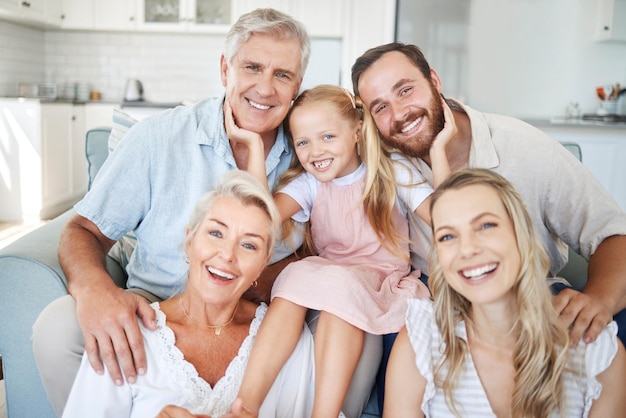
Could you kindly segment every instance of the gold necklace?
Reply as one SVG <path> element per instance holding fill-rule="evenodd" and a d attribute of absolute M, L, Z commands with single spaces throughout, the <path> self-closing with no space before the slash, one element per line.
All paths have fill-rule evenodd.
<path fill-rule="evenodd" d="M 185 308 L 183 303 L 182 296 L 179 299 L 179 303 L 183 313 L 187 320 L 189 320 L 199 325 L 202 325 L 210 329 L 214 329 L 214 335 L 221 335 L 222 329 L 230 325 L 234 319 L 235 316 L 238 309 L 239 304 L 240 300 L 238 301 L 234 311 L 230 319 L 226 323 L 219 325 L 208 325 L 202 324 L 191 318 L 189 314 Z"/>

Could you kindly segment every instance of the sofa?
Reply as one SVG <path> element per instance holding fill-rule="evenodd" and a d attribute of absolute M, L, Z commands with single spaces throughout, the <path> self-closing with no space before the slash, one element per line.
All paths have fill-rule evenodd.
<path fill-rule="evenodd" d="M 24 236 L 0 251 L 0 352 L 4 374 L 6 393 L 6 403 L 9 418 L 43 418 L 55 416 L 41 383 L 32 352 L 30 339 L 32 326 L 42 309 L 55 299 L 67 294 L 65 277 L 59 263 L 57 255 L 58 243 L 61 229 L 75 212 L 71 209 L 49 222 Z M 89 185 L 108 154 L 108 140 L 111 128 L 97 128 L 87 132 L 85 149 L 88 162 Z M 571 260 L 561 274 L 580 289 L 586 279 L 586 261 L 573 253 Z M 123 288 L 126 280 L 125 271 L 115 259 L 109 256 L 107 260 L 107 269 L 117 284 Z M 375 391 L 364 412 L 363 417 L 379 417 Z"/>

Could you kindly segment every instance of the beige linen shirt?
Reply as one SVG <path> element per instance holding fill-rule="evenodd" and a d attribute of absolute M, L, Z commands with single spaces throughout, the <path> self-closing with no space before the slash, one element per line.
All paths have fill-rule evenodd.
<path fill-rule="evenodd" d="M 467 106 L 459 104 L 470 117 L 472 140 L 469 162 L 469 167 L 485 168 L 493 170 L 510 181 L 523 198 L 539 236 L 549 254 L 551 261 L 550 271 L 553 275 L 560 271 L 567 261 L 567 244 L 588 260 L 603 240 L 611 235 L 626 235 L 626 215 L 611 196 L 584 165 L 559 143 L 538 129 L 520 120 L 506 116 L 479 112 Z M 411 231 L 413 267 L 427 272 L 426 262 L 431 239 L 431 228 L 417 216 L 413 216 L 413 227 Z M 432 170 L 421 160 L 417 160 L 418 168 L 429 183 L 433 184 Z"/>

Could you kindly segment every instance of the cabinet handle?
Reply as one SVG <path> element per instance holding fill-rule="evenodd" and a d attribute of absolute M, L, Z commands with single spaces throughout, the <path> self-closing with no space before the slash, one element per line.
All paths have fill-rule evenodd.
<path fill-rule="evenodd" d="M 606 24 L 603 28 L 604 31 L 609 31 L 610 29 L 611 28 L 607 25 Z"/>
<path fill-rule="evenodd" d="M 30 7 L 31 5 L 30 3 L 26 1 L 22 1 L 22 6 L 26 7 Z"/>
<path fill-rule="evenodd" d="M 71 120 L 74 121 L 76 120 L 76 116 L 74 115 L 73 114 Z"/>

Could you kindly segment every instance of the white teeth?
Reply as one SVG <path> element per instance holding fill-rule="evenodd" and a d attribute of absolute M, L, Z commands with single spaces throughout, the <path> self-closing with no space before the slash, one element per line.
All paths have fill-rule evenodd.
<path fill-rule="evenodd" d="M 405 133 L 409 131 L 415 127 L 422 119 L 422 117 L 420 117 L 417 119 L 412 123 L 400 131 L 403 133 Z"/>
<path fill-rule="evenodd" d="M 487 265 L 470 270 L 466 270 L 462 271 L 463 276 L 469 279 L 474 279 L 492 271 L 497 267 L 497 266 L 498 265 L 495 263 Z"/>
<path fill-rule="evenodd" d="M 250 105 L 258 109 L 263 110 L 267 110 L 271 107 L 267 105 L 262 105 L 258 103 L 254 102 L 250 100 L 247 101 L 251 104 Z"/>
<path fill-rule="evenodd" d="M 328 167 L 332 161 L 329 159 L 326 160 L 313 162 L 313 164 L 316 168 L 320 169 Z"/>
<path fill-rule="evenodd" d="M 229 274 L 225 272 L 219 270 L 212 267 L 207 267 L 207 270 L 212 274 L 228 280 L 231 280 L 236 278 L 237 276 Z"/>

